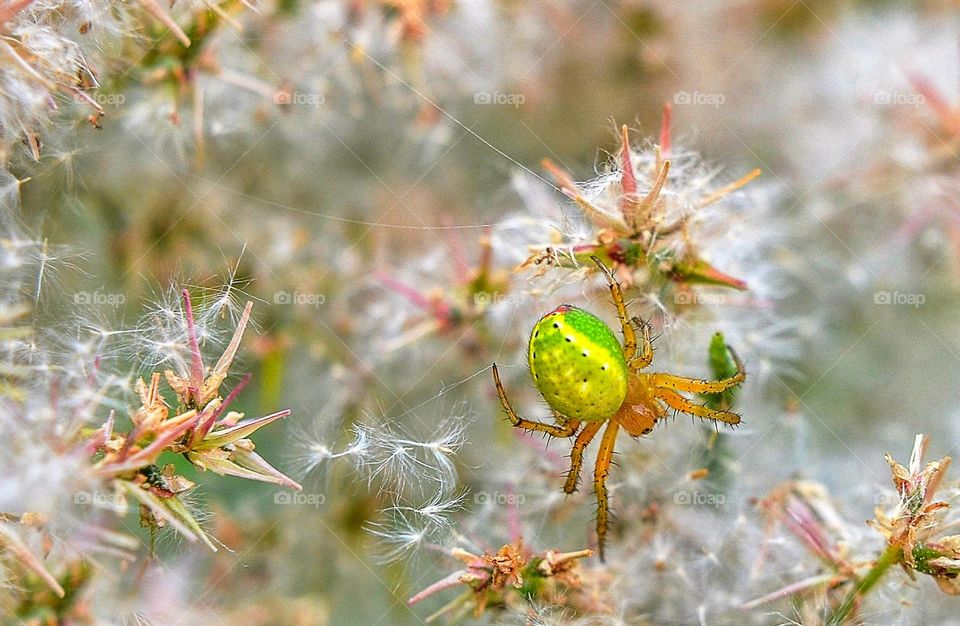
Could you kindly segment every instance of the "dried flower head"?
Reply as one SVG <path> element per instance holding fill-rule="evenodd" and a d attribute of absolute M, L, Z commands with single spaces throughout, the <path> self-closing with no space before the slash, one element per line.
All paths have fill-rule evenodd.
<path fill-rule="evenodd" d="M 445 615 L 453 619 L 472 611 L 474 617 L 479 618 L 490 608 L 511 608 L 523 610 L 530 602 L 545 602 L 555 606 L 576 605 L 576 593 L 583 585 L 578 567 L 578 560 L 592 556 L 593 552 L 589 549 L 563 553 L 550 550 L 536 553 L 524 546 L 521 538 L 513 543 L 505 544 L 495 552 L 487 552 L 477 555 L 460 548 L 450 550 L 449 555 L 463 563 L 464 567 L 430 585 L 409 599 L 408 604 L 413 605 L 445 589 L 462 586 L 468 588 L 460 596 L 426 619 L 427 623 Z"/>
<path fill-rule="evenodd" d="M 564 246 L 551 245 L 536 247 L 524 266 L 588 266 L 590 256 L 598 256 L 614 268 L 628 285 L 637 282 L 649 289 L 672 282 L 682 289 L 700 283 L 745 289 L 746 283 L 717 269 L 701 257 L 695 236 L 697 225 L 707 217 L 709 207 L 723 200 L 758 176 L 760 172 L 756 170 L 733 182 L 719 187 L 711 187 L 715 174 L 700 167 L 694 155 L 682 154 L 671 155 L 670 136 L 670 105 L 665 110 L 660 142 L 640 151 L 631 146 L 627 126 L 621 128 L 621 148 L 611 171 L 584 185 L 576 184 L 570 175 L 548 160 L 543 163 L 563 193 L 575 202 L 589 222 L 588 231 L 571 236 Z"/>
<path fill-rule="evenodd" d="M 954 523 L 945 519 L 950 504 L 935 499 L 950 461 L 948 457 L 922 465 L 928 439 L 923 435 L 917 435 L 908 467 L 895 462 L 889 454 L 884 456 L 891 468 L 899 499 L 890 512 L 878 506 L 875 519 L 867 523 L 883 535 L 886 546 L 876 558 L 862 557 L 853 540 L 853 529 L 842 517 L 822 486 L 804 481 L 793 481 L 776 489 L 758 504 L 771 520 L 770 531 L 775 523 L 782 524 L 820 564 L 823 570 L 742 605 L 744 611 L 785 598 L 793 598 L 798 614 L 830 624 L 846 623 L 857 618 L 868 594 L 875 588 L 892 566 L 899 565 L 913 580 L 917 573 L 932 576 L 943 592 L 952 595 L 960 593 L 957 578 L 960 573 L 960 536 L 944 534 Z M 765 560 L 769 555 L 766 548 L 761 555 Z"/>
<path fill-rule="evenodd" d="M 289 415 L 288 409 L 255 419 L 243 420 L 243 414 L 227 409 L 246 383 L 246 379 L 226 396 L 221 396 L 220 388 L 226 378 L 249 320 L 252 303 L 248 303 L 239 320 L 235 333 L 216 364 L 208 369 L 203 363 L 189 291 L 183 290 L 185 337 L 190 355 L 188 372 L 165 371 L 163 376 L 179 402 L 173 412 L 160 392 L 161 373 L 153 373 L 149 384 L 138 378 L 135 388 L 142 404 L 130 417 L 134 427 L 127 433 L 116 432 L 114 414 L 82 445 L 97 458 L 95 469 L 97 475 L 113 481 L 113 489 L 137 500 L 149 525 L 158 526 L 169 524 L 190 540 L 203 539 L 211 549 L 216 549 L 177 494 L 189 492 L 194 483 L 174 473 L 171 465 L 160 468 L 157 464 L 163 453 L 182 454 L 198 469 L 286 486 L 299 490 L 300 486 L 274 468 L 255 452 L 255 447 L 249 436 L 264 426 Z"/>
<path fill-rule="evenodd" d="M 385 344 L 384 353 L 391 353 L 399 350 L 411 343 L 433 334 L 450 334 L 457 335 L 468 332 L 477 335 L 480 341 L 464 342 L 471 346 L 488 337 L 482 328 L 475 328 L 476 323 L 484 320 L 487 314 L 509 299 L 509 272 L 494 267 L 494 250 L 489 228 L 479 239 L 480 252 L 476 265 L 472 267 L 460 249 L 457 241 L 451 241 L 451 247 L 454 251 L 453 263 L 448 264 L 455 272 L 449 279 L 450 284 L 444 286 L 434 285 L 429 290 L 420 290 L 391 273 L 380 272 L 377 277 L 384 286 L 403 297 L 409 304 L 420 311 L 412 316 L 399 337 L 392 338 Z M 439 268 L 429 267 L 431 277 L 435 276 Z M 392 309 L 391 315 L 396 316 Z"/>
<path fill-rule="evenodd" d="M 951 506 L 948 502 L 936 499 L 951 461 L 949 456 L 923 464 L 923 458 L 930 439 L 922 435 L 917 435 L 908 468 L 896 462 L 888 453 L 885 457 L 891 468 L 893 481 L 900 498 L 893 510 L 887 513 L 879 507 L 871 524 L 885 537 L 889 549 L 899 550 L 899 563 L 912 578 L 917 573 L 929 575 L 935 580 L 942 591 L 951 595 L 960 595 L 960 535 L 943 535 L 944 531 L 953 526 L 945 520 Z"/>

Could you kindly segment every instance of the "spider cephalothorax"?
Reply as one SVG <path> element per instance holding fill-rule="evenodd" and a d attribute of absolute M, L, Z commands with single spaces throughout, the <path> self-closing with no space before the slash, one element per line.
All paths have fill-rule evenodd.
<path fill-rule="evenodd" d="M 524 419 L 515 412 L 508 401 L 495 363 L 493 375 L 499 398 L 513 426 L 562 438 L 576 437 L 571 454 L 571 465 L 564 488 L 566 494 L 576 491 L 585 448 L 606 424 L 595 467 L 594 486 L 598 504 L 597 529 L 599 551 L 602 560 L 608 519 L 608 497 L 605 483 L 611 463 L 617 434 L 621 426 L 634 438 L 648 434 L 656 423 L 671 410 L 735 425 L 741 418 L 732 412 L 705 407 L 684 396 L 680 392 L 708 394 L 719 393 L 742 383 L 746 375 L 741 362 L 731 347 L 727 347 L 738 369 L 734 376 L 716 381 L 687 378 L 665 373 L 641 371 L 651 364 L 653 357 L 649 326 L 636 317 L 629 319 L 620 287 L 610 270 L 597 258 L 592 258 L 606 276 L 625 340 L 622 346 L 609 327 L 595 315 L 571 305 L 562 305 L 540 319 L 531 333 L 528 351 L 528 363 L 536 386 L 554 413 L 555 425 Z"/>

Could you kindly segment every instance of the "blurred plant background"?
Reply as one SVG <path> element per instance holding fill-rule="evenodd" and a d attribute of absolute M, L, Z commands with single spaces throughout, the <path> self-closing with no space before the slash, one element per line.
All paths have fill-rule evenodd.
<path fill-rule="evenodd" d="M 955 2 L 481 0 L 5 0 L 0 10 L 0 200 L 3 204 L 0 310 L 0 613 L 5 624 L 419 624 L 425 622 L 547 624 L 958 624 L 960 550 L 950 458 L 960 447 L 960 315 L 960 44 Z M 565 301 L 615 321 L 593 253 L 615 268 L 635 314 L 652 323 L 657 369 L 705 379 L 728 376 L 730 365 L 711 340 L 718 331 L 744 360 L 749 378 L 734 396 L 700 399 L 743 416 L 736 430 L 679 415 L 636 441 L 622 434 L 609 484 L 614 515 L 604 563 L 595 556 L 591 452 L 580 493 L 562 494 L 569 444 L 514 432 L 500 410 L 489 369 L 496 360 L 518 410 L 545 420 L 549 413 L 526 371 L 526 338 L 538 317 Z"/>

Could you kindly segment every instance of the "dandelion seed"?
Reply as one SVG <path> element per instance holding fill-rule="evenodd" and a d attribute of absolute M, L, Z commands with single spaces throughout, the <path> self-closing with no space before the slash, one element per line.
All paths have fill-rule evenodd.
<path fill-rule="evenodd" d="M 366 531 L 379 539 L 381 543 L 379 557 L 383 562 L 391 562 L 404 558 L 429 545 L 441 545 L 450 539 L 453 525 L 452 515 L 461 509 L 466 495 L 437 492 L 430 500 L 418 505 L 405 504 L 398 502 L 380 512 L 381 520 L 367 525 Z"/>

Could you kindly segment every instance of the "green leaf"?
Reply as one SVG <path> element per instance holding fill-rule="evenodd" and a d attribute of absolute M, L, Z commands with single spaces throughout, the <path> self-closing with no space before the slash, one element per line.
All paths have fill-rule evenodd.
<path fill-rule="evenodd" d="M 723 334 L 718 332 L 713 335 L 708 351 L 708 364 L 716 380 L 733 377 L 737 371 L 737 367 L 728 349 Z M 700 394 L 709 408 L 726 410 L 732 406 L 738 389 L 734 387 L 723 392 L 711 394 Z"/>

